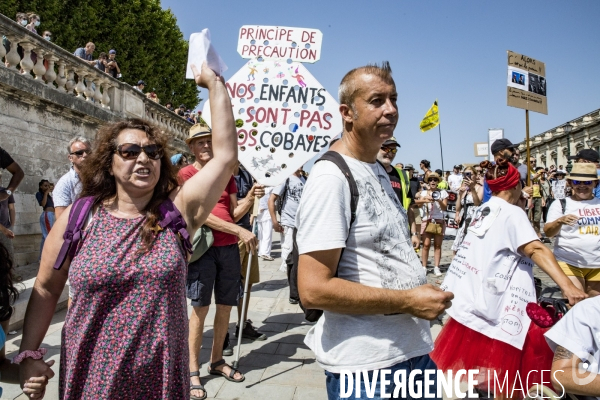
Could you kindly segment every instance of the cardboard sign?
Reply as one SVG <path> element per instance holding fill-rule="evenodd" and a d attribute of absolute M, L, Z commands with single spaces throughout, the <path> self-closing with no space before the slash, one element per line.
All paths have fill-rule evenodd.
<path fill-rule="evenodd" d="M 488 156 L 488 151 L 489 153 L 488 147 L 489 147 L 487 142 L 481 142 L 479 143 L 474 143 L 474 153 L 475 157 L 484 157 Z"/>
<path fill-rule="evenodd" d="M 547 92 L 545 67 L 544 63 L 526 56 L 508 50 L 507 100 L 507 105 L 542 113 L 547 115 Z"/>
<path fill-rule="evenodd" d="M 275 186 L 282 182 L 300 167 L 320 153 L 328 149 L 330 141 L 342 132 L 342 121 L 338 111 L 339 105 L 333 98 L 302 64 L 277 61 L 263 61 L 251 60 L 225 83 L 232 101 L 238 136 L 238 159 L 259 183 L 269 186 Z M 202 114 L 207 123 L 211 125 L 210 104 L 207 100 Z"/>
<path fill-rule="evenodd" d="M 270 26 L 245 25 L 240 28 L 238 39 L 238 45 L 237 52 L 244 58 L 251 59 L 255 58 L 260 61 L 269 60 L 277 60 L 308 63 L 314 63 L 320 59 L 321 51 L 322 35 L 321 31 L 316 29 Z"/>

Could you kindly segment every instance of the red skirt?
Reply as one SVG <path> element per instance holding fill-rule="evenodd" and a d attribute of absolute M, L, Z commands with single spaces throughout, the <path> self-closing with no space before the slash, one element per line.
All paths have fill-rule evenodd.
<path fill-rule="evenodd" d="M 477 378 L 478 382 L 478 388 L 487 392 L 488 388 L 488 376 L 490 381 L 489 386 L 490 392 L 495 389 L 495 393 L 501 393 L 506 396 L 510 396 L 514 385 L 515 390 L 512 394 L 518 397 L 524 397 L 524 393 L 517 390 L 522 387 L 526 394 L 529 388 L 536 383 L 541 383 L 542 375 L 541 370 L 547 370 L 544 375 L 546 386 L 551 386 L 549 382 L 553 353 L 547 344 L 543 336 L 547 329 L 543 329 L 531 322 L 522 351 L 504 342 L 490 338 L 465 326 L 450 318 L 436 340 L 434 349 L 430 356 L 441 371 L 465 369 L 478 369 L 480 374 Z M 497 382 L 503 387 L 495 386 L 494 373 L 498 377 Z M 506 375 L 508 379 L 508 386 L 504 381 Z"/>

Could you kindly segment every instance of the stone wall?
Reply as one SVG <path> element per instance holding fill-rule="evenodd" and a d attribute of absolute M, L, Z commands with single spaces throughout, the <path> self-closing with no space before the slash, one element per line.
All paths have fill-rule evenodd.
<path fill-rule="evenodd" d="M 55 183 L 69 168 L 67 146 L 71 137 L 82 136 L 92 139 L 99 126 L 105 123 L 131 117 L 145 118 L 156 124 L 172 136 L 172 152 L 188 152 L 184 140 L 191 124 L 162 106 L 147 99 L 142 93 L 83 62 L 72 54 L 32 33 L 0 14 L 0 35 L 6 35 L 12 44 L 9 53 L 0 44 L 0 147 L 4 148 L 23 169 L 25 177 L 15 193 L 16 209 L 17 213 L 14 239 L 16 264 L 21 265 L 36 262 L 39 256 L 40 232 L 39 219 L 42 209 L 38 205 L 35 197 L 40 179 L 47 179 Z M 6 187 L 11 174 L 1 170 L 0 183 Z M 22 59 L 15 50 L 18 43 L 26 50 Z M 34 65 L 31 59 L 32 50 L 38 55 L 38 63 Z"/>

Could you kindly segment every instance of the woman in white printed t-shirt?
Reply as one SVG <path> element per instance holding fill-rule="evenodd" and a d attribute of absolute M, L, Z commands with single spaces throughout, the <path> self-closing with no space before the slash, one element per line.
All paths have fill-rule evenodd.
<path fill-rule="evenodd" d="M 511 397 L 510 391 L 519 376 L 532 382 L 540 382 L 540 370 L 550 370 L 553 355 L 544 341 L 541 329 L 531 322 L 525 310 L 528 303 L 536 301 L 533 271 L 533 261 L 556 282 L 572 305 L 585 298 L 586 294 L 574 286 L 558 265 L 550 250 L 541 243 L 522 209 L 515 205 L 521 197 L 520 175 L 516 168 L 506 160 L 500 159 L 496 166 L 488 161 L 481 163 L 482 168 L 487 168 L 486 180 L 493 194 L 489 201 L 476 208 L 464 239 L 449 268 L 441 288 L 454 293 L 453 305 L 446 312 L 451 316 L 436 340 L 434 350 L 430 355 L 440 370 L 444 371 L 466 369 L 479 369 L 480 375 L 476 377 L 480 390 L 496 390 L 494 398 Z M 502 382 L 507 376 L 509 384 L 502 387 L 494 387 L 494 375 Z"/>
<path fill-rule="evenodd" d="M 600 199 L 594 197 L 594 190 L 599 182 L 595 164 L 587 163 L 575 163 L 571 172 L 567 179 L 567 183 L 571 190 L 572 195 L 562 200 L 553 202 L 549 210 L 544 230 L 548 237 L 557 237 L 554 247 L 554 254 L 564 272 L 578 288 L 586 291 L 589 296 L 600 295 Z"/>
<path fill-rule="evenodd" d="M 429 185 L 428 189 L 417 193 L 415 200 L 415 204 L 422 208 L 422 213 L 421 236 L 423 240 L 422 261 L 422 266 L 426 269 L 432 237 L 434 240 L 434 276 L 442 276 L 439 268 L 441 257 L 441 249 L 444 236 L 445 226 L 443 211 L 447 210 L 448 193 L 444 190 L 439 190 L 437 187 L 441 178 L 437 173 L 431 172 L 426 178 Z M 437 234 L 428 232 L 428 228 L 430 230 L 436 229 L 441 233 Z"/>

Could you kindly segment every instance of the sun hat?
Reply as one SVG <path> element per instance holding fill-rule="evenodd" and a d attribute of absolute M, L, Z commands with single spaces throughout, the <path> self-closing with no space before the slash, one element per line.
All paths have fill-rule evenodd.
<path fill-rule="evenodd" d="M 431 172 L 427 177 L 427 182 L 428 182 L 433 178 L 437 178 L 439 182 L 440 181 L 441 181 L 440 175 L 434 172 Z"/>
<path fill-rule="evenodd" d="M 206 125 L 205 124 L 197 123 L 192 126 L 189 131 L 189 135 L 187 139 L 184 141 L 188 144 L 190 144 L 192 140 L 202 137 L 211 135 L 212 133 L 211 129 Z"/>
<path fill-rule="evenodd" d="M 574 163 L 572 169 L 570 173 L 567 177 L 567 179 L 572 180 L 598 180 L 598 173 L 595 164 L 589 163 Z"/>

